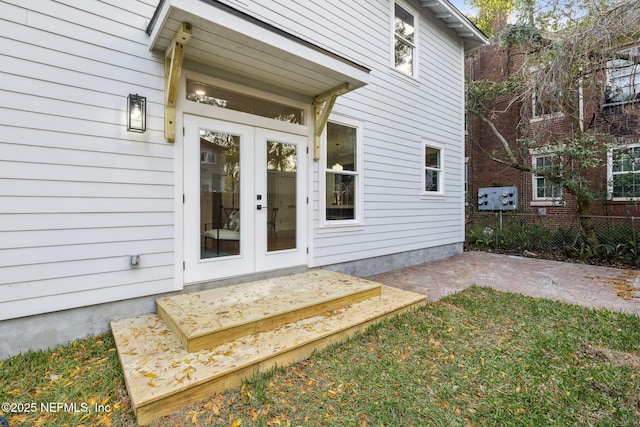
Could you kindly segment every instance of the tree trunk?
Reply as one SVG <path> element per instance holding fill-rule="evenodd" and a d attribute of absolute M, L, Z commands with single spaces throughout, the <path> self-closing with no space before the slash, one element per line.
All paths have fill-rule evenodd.
<path fill-rule="evenodd" d="M 577 202 L 578 206 L 579 223 L 581 232 L 584 239 L 591 250 L 595 252 L 598 248 L 599 242 L 592 219 L 590 216 L 590 204 L 589 200 L 585 199 L 579 198 Z"/>

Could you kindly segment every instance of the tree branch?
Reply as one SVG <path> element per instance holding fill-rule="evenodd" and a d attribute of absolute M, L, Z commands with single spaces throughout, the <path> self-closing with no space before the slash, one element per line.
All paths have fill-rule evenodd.
<path fill-rule="evenodd" d="M 468 111 L 480 118 L 485 124 L 487 124 L 502 145 L 506 152 L 508 157 L 512 164 L 517 165 L 519 163 L 512 150 L 508 142 L 496 127 L 492 121 L 487 118 L 482 114 L 478 111 L 472 108 L 468 108 Z"/>

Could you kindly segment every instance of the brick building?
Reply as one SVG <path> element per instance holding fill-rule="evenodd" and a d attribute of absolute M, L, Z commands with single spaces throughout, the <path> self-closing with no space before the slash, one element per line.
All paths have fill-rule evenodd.
<path fill-rule="evenodd" d="M 605 97 L 595 93 L 581 92 L 581 114 L 584 127 L 605 136 L 608 142 L 617 144 L 606 154 L 602 154 L 601 166 L 588 171 L 590 190 L 599 196 L 590 204 L 590 213 L 594 215 L 617 216 L 640 216 L 640 75 L 634 76 L 640 69 L 638 62 L 640 51 L 636 46 L 625 51 L 621 58 L 607 63 L 607 70 L 598 76 L 610 89 Z M 563 218 L 568 222 L 577 220 L 577 205 L 575 197 L 565 192 L 545 178 L 501 164 L 491 159 L 491 153 L 499 153 L 505 150 L 490 128 L 477 117 L 469 113 L 467 120 L 466 156 L 467 166 L 467 212 L 478 212 L 478 192 L 480 188 L 516 186 L 517 190 L 517 212 Z M 570 133 L 575 123 L 529 96 L 511 105 L 496 105 L 501 112 L 493 121 L 496 127 L 508 141 L 524 141 L 534 133 L 538 139 L 543 135 L 550 140 Z M 522 72 L 522 53 L 491 43 L 466 59 L 466 76 L 469 81 L 485 79 L 500 82 L 512 74 Z M 549 153 L 532 151 L 518 143 L 521 148 L 516 154 L 521 164 L 543 167 L 551 161 Z"/>

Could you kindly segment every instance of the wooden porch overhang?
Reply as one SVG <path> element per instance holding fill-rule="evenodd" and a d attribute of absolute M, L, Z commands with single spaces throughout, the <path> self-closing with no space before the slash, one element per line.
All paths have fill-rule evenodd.
<path fill-rule="evenodd" d="M 365 67 L 215 0 L 162 0 L 159 5 L 147 30 L 150 37 L 150 50 L 163 52 L 166 58 L 165 75 L 165 117 L 166 138 L 171 141 L 175 138 L 175 130 L 171 128 L 171 123 L 175 124 L 175 96 L 183 63 L 216 77 L 313 104 L 315 109 L 315 122 L 316 146 L 318 146 L 320 134 L 337 96 L 368 84 L 370 70 Z M 314 158 L 319 154 L 316 147 Z"/>

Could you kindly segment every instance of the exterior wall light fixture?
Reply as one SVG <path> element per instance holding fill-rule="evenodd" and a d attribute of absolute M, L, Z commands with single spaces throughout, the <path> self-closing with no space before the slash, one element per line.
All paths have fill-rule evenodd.
<path fill-rule="evenodd" d="M 127 98 L 127 131 L 143 133 L 146 131 L 146 97 L 140 96 L 137 94 L 130 94 Z"/>

